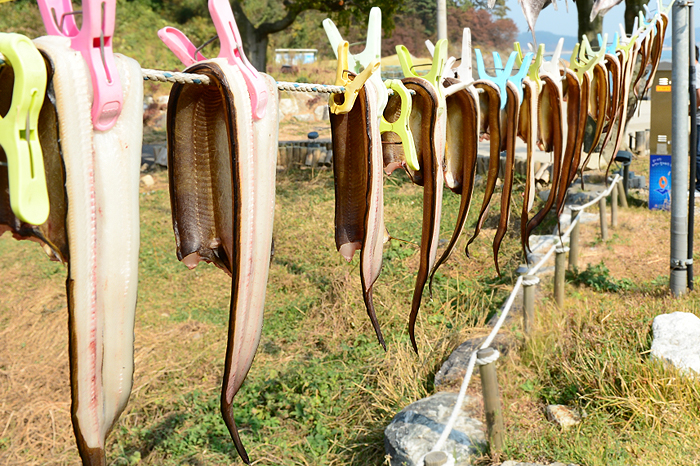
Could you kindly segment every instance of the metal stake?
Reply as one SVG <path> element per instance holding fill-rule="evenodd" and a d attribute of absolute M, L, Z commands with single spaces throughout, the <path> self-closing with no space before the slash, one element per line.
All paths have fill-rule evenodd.
<path fill-rule="evenodd" d="M 689 38 L 688 1 L 681 1 L 673 4 L 672 11 L 672 120 L 671 215 L 670 288 L 672 295 L 678 296 L 685 294 L 687 290 L 687 273 L 686 262 L 688 255 L 687 243 L 688 239 L 688 207 L 686 201 L 688 190 L 688 136 L 689 132 L 688 119 L 689 59 L 688 61 Z"/>
<path fill-rule="evenodd" d="M 580 229 L 580 221 L 574 225 L 574 227 L 571 232 L 570 239 L 570 251 L 568 259 L 568 264 L 569 270 L 573 270 L 574 268 L 578 267 L 579 247 Z M 579 217 L 581 211 L 578 209 L 572 209 L 571 220 L 574 221 Z"/>
<path fill-rule="evenodd" d="M 557 247 L 555 251 L 555 263 L 554 286 L 554 295 L 556 304 L 560 309 L 563 308 L 564 302 L 564 291 L 565 281 L 566 259 L 565 255 L 569 248 L 563 247 Z"/>
<path fill-rule="evenodd" d="M 539 282 L 539 278 L 534 275 L 525 275 L 522 282 L 523 288 L 523 327 L 525 335 L 529 335 L 534 327 L 534 316 L 535 318 L 534 309 L 535 285 Z"/>
<path fill-rule="evenodd" d="M 601 238 L 604 242 L 608 240 L 607 220 L 606 211 L 606 201 L 605 196 L 599 200 L 600 224 L 601 234 Z"/>
<path fill-rule="evenodd" d="M 611 193 L 611 228 L 615 229 L 618 225 L 618 192 L 620 188 L 619 183 L 616 183 L 613 187 Z"/>
<path fill-rule="evenodd" d="M 488 436 L 489 446 L 492 454 L 498 451 L 502 451 L 504 440 L 504 426 L 499 393 L 495 362 L 491 362 L 484 365 L 480 365 L 479 369 L 481 377 L 482 388 Z M 477 355 L 477 359 L 485 359 L 494 356 L 495 350 L 491 347 L 478 350 Z"/>

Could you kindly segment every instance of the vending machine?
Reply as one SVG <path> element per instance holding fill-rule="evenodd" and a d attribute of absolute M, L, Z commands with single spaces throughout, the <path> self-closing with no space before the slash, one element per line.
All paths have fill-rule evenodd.
<path fill-rule="evenodd" d="M 659 209 L 670 210 L 671 182 L 672 119 L 672 69 L 671 62 L 660 62 L 651 87 L 650 150 L 649 191 L 649 209 Z"/>

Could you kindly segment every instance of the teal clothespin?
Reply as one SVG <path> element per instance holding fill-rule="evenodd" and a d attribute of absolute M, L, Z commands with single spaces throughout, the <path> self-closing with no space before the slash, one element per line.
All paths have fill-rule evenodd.
<path fill-rule="evenodd" d="M 9 110 L 5 116 L 0 118 L 0 143 L 6 155 L 11 209 L 19 219 L 30 224 L 39 225 L 45 222 L 49 213 L 49 202 L 44 169 L 43 156 L 38 136 L 38 120 L 46 89 L 47 77 L 45 63 L 41 55 L 31 41 L 23 35 L 10 33 L 0 33 L 0 52 L 4 57 L 5 62 L 13 66 L 14 80 L 12 99 Z"/>
<path fill-rule="evenodd" d="M 532 52 L 528 52 L 520 61 L 519 67 L 517 72 L 513 75 L 508 78 L 508 81 L 512 82 L 516 87 L 518 91 L 519 99 L 522 103 L 523 97 L 522 82 L 527 75 L 529 71 L 530 65 L 533 59 L 534 55 Z M 516 52 L 512 52 L 511 55 L 515 54 L 516 62 L 519 60 L 519 54 Z"/>
<path fill-rule="evenodd" d="M 608 45 L 606 49 L 606 53 L 613 54 L 616 52 L 619 46 L 620 42 L 619 33 L 615 32 L 613 39 L 610 45 Z"/>
<path fill-rule="evenodd" d="M 349 70 L 359 75 L 364 69 L 368 67 L 373 60 L 381 60 L 381 9 L 377 7 L 373 7 L 370 11 L 367 30 L 366 44 L 364 50 L 357 54 L 348 54 L 348 60 Z M 382 114 L 387 104 L 388 98 L 388 92 L 381 78 L 381 66 L 372 75 L 369 79 L 374 85 L 377 90 L 379 107 L 377 113 Z M 344 41 L 339 31 L 331 19 L 328 18 L 323 21 L 323 26 L 332 48 L 337 55 L 338 46 Z"/>
<path fill-rule="evenodd" d="M 489 80 L 495 83 L 499 88 L 501 96 L 501 109 L 505 108 L 507 100 L 506 86 L 514 66 L 517 53 L 513 51 L 510 55 L 505 67 L 503 67 L 499 52 L 494 51 L 493 55 L 495 71 L 495 76 L 492 76 L 486 73 L 484 62 L 480 49 L 476 48 L 477 71 L 480 79 Z"/>
<path fill-rule="evenodd" d="M 400 80 L 390 80 L 385 81 L 386 87 L 391 89 L 400 97 L 401 101 L 400 115 L 396 121 L 390 122 L 382 115 L 380 121 L 380 133 L 393 132 L 399 136 L 403 147 L 406 163 L 412 170 L 417 171 L 421 168 L 417 156 L 414 139 L 411 131 L 409 118 L 412 110 L 412 98 L 409 91 Z"/>

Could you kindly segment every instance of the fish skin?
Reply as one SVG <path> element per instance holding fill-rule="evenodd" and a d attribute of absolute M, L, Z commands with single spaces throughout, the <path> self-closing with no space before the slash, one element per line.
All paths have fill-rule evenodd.
<path fill-rule="evenodd" d="M 650 60 L 651 64 L 651 71 L 642 93 L 642 99 L 644 98 L 651 87 L 658 67 L 663 49 L 663 45 L 669 19 L 664 13 L 661 13 L 657 22 L 657 28 L 658 28 L 655 40 L 652 44 L 650 52 L 651 56 Z"/>
<path fill-rule="evenodd" d="M 494 238 L 493 245 L 494 262 L 498 275 L 501 276 L 498 258 L 499 249 L 506 232 L 510 215 L 510 208 L 514 177 L 515 167 L 515 147 L 519 125 L 518 124 L 520 101 L 518 91 L 514 83 L 508 80 L 506 88 L 507 96 L 506 111 L 503 112 L 506 118 L 505 130 L 506 150 L 506 154 L 505 167 L 501 200 L 500 215 L 497 230 Z"/>
<path fill-rule="evenodd" d="M 598 15 L 603 16 L 612 8 L 622 2 L 622 0 L 595 0 L 592 7 L 590 16 L 590 20 L 592 23 Z"/>
<path fill-rule="evenodd" d="M 423 214 L 419 268 L 416 278 L 409 319 L 409 334 L 414 351 L 418 354 L 418 349 L 415 334 L 415 325 L 421 302 L 423 290 L 429 274 L 435 262 L 438 244 L 444 180 L 442 161 L 444 156 L 445 124 L 446 113 L 439 115 L 439 97 L 435 88 L 425 78 L 409 77 L 402 80 L 407 89 L 415 91 L 410 119 L 411 129 L 416 140 L 416 148 L 421 169 L 419 171 L 424 190 L 423 203 Z"/>
<path fill-rule="evenodd" d="M 540 96 L 538 112 L 538 127 L 547 126 L 552 137 L 553 165 L 551 194 L 556 193 L 561 179 L 563 140 L 562 123 L 563 125 L 563 113 L 561 103 L 563 99 L 560 89 L 555 81 L 548 75 L 541 75 L 543 86 Z M 543 220 L 554 205 L 556 195 L 550 195 L 545 203 L 544 207 L 533 216 L 528 222 L 526 228 L 526 245 L 530 251 L 529 238 L 532 232 Z M 546 100 L 548 108 L 543 108 L 543 97 L 546 93 L 551 97 Z"/>
<path fill-rule="evenodd" d="M 590 88 L 590 115 L 596 123 L 593 137 L 590 148 L 583 163 L 579 165 L 581 176 L 581 180 L 583 180 L 582 174 L 598 144 L 600 142 L 607 119 L 608 109 L 611 104 L 609 97 L 610 82 L 608 80 L 608 69 L 602 64 L 598 62 L 593 69 L 593 76 Z"/>
<path fill-rule="evenodd" d="M 521 106 L 518 124 L 518 135 L 526 144 L 526 180 L 523 201 L 523 207 L 521 213 L 521 242 L 524 254 L 527 261 L 526 237 L 526 228 L 529 217 L 529 213 L 533 206 L 535 197 L 534 162 L 532 155 L 533 149 L 535 145 L 535 123 L 537 120 L 537 102 L 539 94 L 537 85 L 527 77 L 523 81 L 523 102 Z"/>
<path fill-rule="evenodd" d="M 349 112 L 340 114 L 330 114 L 331 129 L 334 153 L 335 219 L 336 246 L 346 260 L 350 261 L 356 250 L 360 249 L 360 275 L 365 306 L 379 343 L 386 351 L 386 345 L 377 319 L 373 301 L 372 289 L 381 271 L 384 236 L 383 193 L 383 178 L 384 156 L 382 149 L 382 140 L 379 130 L 379 121 L 376 91 L 372 85 L 364 85 L 359 92 L 354 105 Z"/>
<path fill-rule="evenodd" d="M 92 126 L 90 77 L 87 66 L 80 53 L 71 49 L 69 39 L 61 37 L 45 37 L 34 40 L 50 68 L 49 102 L 55 106 L 55 113 L 47 112 L 42 131 L 57 141 L 48 143 L 50 158 L 55 158 L 53 144 L 59 145 L 65 171 L 65 236 L 68 241 L 68 277 L 66 282 L 69 316 L 69 344 L 71 387 L 71 415 L 78 448 L 84 465 L 106 465 L 104 449 L 106 438 L 128 402 L 133 380 L 134 317 L 138 271 L 139 227 L 138 199 L 142 132 L 143 91 L 141 67 L 133 60 L 115 53 L 115 62 L 121 79 L 124 103 L 116 124 L 108 131 L 95 131 Z M 55 237 L 57 232 L 49 230 L 49 237 Z"/>
<path fill-rule="evenodd" d="M 265 293 L 271 254 L 278 131 L 277 114 L 277 89 L 273 78 L 262 74 L 270 95 L 264 118 L 253 122 L 250 100 L 242 73 L 224 59 L 212 59 L 192 65 L 186 72 L 208 75 L 214 84 L 210 86 L 173 84 L 168 111 L 169 158 L 178 188 L 170 184 L 174 229 L 179 232 L 179 249 L 186 243 L 202 252 L 208 247 L 232 277 L 229 327 L 221 399 L 221 413 L 236 448 L 243 462 L 250 463 L 233 417 L 232 403 L 250 368 L 259 343 L 262 327 Z M 190 176 L 205 179 L 206 189 L 199 193 L 191 191 L 193 181 L 185 182 L 189 171 Z M 205 215 L 205 228 L 200 228 L 194 208 L 200 208 Z M 213 113 L 197 113 L 196 108 L 200 100 L 206 100 L 206 109 Z M 222 242 L 214 248 L 206 244 L 213 236 Z M 210 159 L 209 163 L 196 163 L 197 156 Z M 177 255 L 184 259 L 188 256 L 179 250 Z M 188 155 L 189 151 L 196 151 L 195 157 Z M 195 203 L 188 209 L 187 202 Z M 199 169 L 202 173 L 192 174 Z"/>
<path fill-rule="evenodd" d="M 583 81 L 579 81 L 578 76 L 571 70 L 567 68 L 565 77 L 567 84 L 567 141 L 562 164 L 561 179 L 556 191 L 552 190 L 551 194 L 556 196 L 555 210 L 558 218 L 562 213 L 568 189 L 578 169 L 585 130 L 585 119 L 587 115 L 587 109 L 588 93 L 590 78 L 587 73 L 583 73 Z"/>
<path fill-rule="evenodd" d="M 486 185 L 482 204 L 473 236 L 469 239 L 465 248 L 465 253 L 469 257 L 469 246 L 478 236 L 483 225 L 496 184 L 500 166 L 501 139 L 502 141 L 501 130 L 500 104 L 501 99 L 500 92 L 497 86 L 490 81 L 480 80 L 475 82 L 474 87 L 484 91 L 480 96 L 480 100 L 488 101 L 486 113 L 482 109 L 481 118 L 482 122 L 481 129 L 488 128 L 490 139 L 490 151 L 488 172 Z"/>
<path fill-rule="evenodd" d="M 465 226 L 471 203 L 476 175 L 476 167 L 478 156 L 479 117 L 479 95 L 473 87 L 468 87 L 446 98 L 447 117 L 446 150 L 445 159 L 452 158 L 455 169 L 452 178 L 457 182 L 452 191 L 461 196 L 456 225 L 450 241 L 430 272 L 430 280 L 429 287 L 432 295 L 432 280 L 438 268 L 450 257 Z M 454 78 L 446 78 L 444 82 L 446 87 L 462 82 Z"/>

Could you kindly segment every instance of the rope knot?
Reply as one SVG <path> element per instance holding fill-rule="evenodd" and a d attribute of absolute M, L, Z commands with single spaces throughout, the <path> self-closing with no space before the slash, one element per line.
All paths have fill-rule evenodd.
<path fill-rule="evenodd" d="M 570 248 L 565 246 L 558 246 L 555 251 L 558 254 L 569 252 Z"/>
<path fill-rule="evenodd" d="M 479 365 L 484 365 L 491 364 L 499 359 L 500 355 L 499 351 L 493 348 L 489 347 L 487 348 L 481 349 L 477 351 L 477 355 L 476 364 Z"/>

